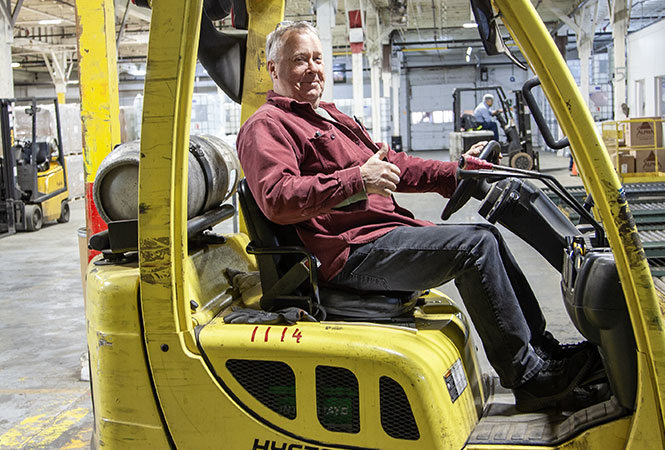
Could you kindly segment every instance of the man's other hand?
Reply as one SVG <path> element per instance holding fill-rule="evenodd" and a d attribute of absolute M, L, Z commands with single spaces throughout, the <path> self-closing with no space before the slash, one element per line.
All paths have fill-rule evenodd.
<path fill-rule="evenodd" d="M 385 196 L 389 196 L 395 191 L 400 180 L 399 176 L 401 172 L 397 166 L 384 160 L 388 152 L 388 148 L 386 144 L 381 144 L 381 148 L 360 167 L 361 174 L 367 194 L 379 194 Z"/>

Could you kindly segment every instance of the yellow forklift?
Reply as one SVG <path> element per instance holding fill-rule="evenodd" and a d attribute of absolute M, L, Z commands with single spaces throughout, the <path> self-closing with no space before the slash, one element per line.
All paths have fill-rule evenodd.
<path fill-rule="evenodd" d="M 18 231 L 35 231 L 41 229 L 44 222 L 57 221 L 62 224 L 69 221 L 70 212 L 65 162 L 62 145 L 61 126 L 57 98 L 17 98 L 15 99 L 0 99 L 0 121 L 2 152 L 0 160 L 0 236 L 10 235 Z M 55 123 L 55 136 L 38 136 L 38 132 L 45 125 L 38 122 L 40 108 L 38 104 L 52 103 L 54 107 Z M 30 117 L 30 130 L 22 130 L 27 138 L 18 139 L 16 135 L 16 114 L 24 114 Z"/>
<path fill-rule="evenodd" d="M 533 150 L 531 130 L 531 116 L 525 102 L 525 96 L 521 90 L 514 91 L 515 99 L 514 103 L 508 98 L 501 86 L 483 86 L 479 87 L 459 88 L 453 89 L 453 103 L 454 131 L 473 131 L 479 128 L 473 114 L 463 113 L 462 108 L 464 93 L 469 92 L 474 94 L 474 101 L 478 91 L 482 94 L 487 93 L 493 94 L 497 100 L 500 111 L 494 116 L 506 137 L 506 141 L 501 143 L 501 152 L 506 158 L 511 167 L 529 170 L 539 170 L 539 153 Z M 481 138 L 474 138 L 473 142 L 478 142 Z M 515 110 L 515 118 L 513 114 L 513 106 Z M 526 98 L 535 100 L 532 96 Z"/>
<path fill-rule="evenodd" d="M 384 450 L 545 448 L 574 449 L 664 448 L 665 350 L 662 309 L 624 193 L 573 78 L 530 0 L 475 0 L 471 2 L 483 41 L 495 54 L 506 51 L 498 29 L 501 21 L 516 42 L 542 88 L 567 136 L 587 191 L 593 195 L 595 206 L 592 213 L 577 205 L 590 224 L 573 227 L 527 178 L 560 189 L 554 180 L 536 172 L 498 166 L 481 170 L 459 170 L 460 185 L 444 210 L 446 218 L 472 196 L 484 197 L 481 211 L 489 220 L 503 223 L 536 248 L 562 275 L 562 293 L 573 324 L 600 349 L 610 391 L 608 399 L 579 410 L 558 409 L 526 414 L 516 411 L 511 394 L 480 372 L 466 317 L 450 299 L 435 290 L 407 297 L 388 294 L 332 295 L 316 282 L 313 260 L 306 250 L 290 242 L 285 230 L 261 218 L 241 182 L 239 193 L 248 232 L 220 236 L 205 230 L 230 216 L 228 204 L 188 219 L 187 172 L 192 148 L 189 123 L 197 50 L 224 47 L 199 43 L 199 38 L 225 40 L 227 49 L 246 49 L 246 65 L 204 64 L 229 90 L 241 93 L 243 121 L 262 103 L 270 83 L 263 50 L 266 35 L 284 18 L 284 0 L 247 0 L 247 37 L 216 35 L 212 22 L 231 12 L 242 28 L 243 1 L 153 0 L 138 177 L 138 220 L 111 221 L 108 233 L 90 242 L 103 252 L 88 266 L 86 316 L 94 415 L 93 448 L 275 450 L 380 449 Z M 313 313 L 327 308 L 327 319 L 264 323 L 225 323 L 224 318 L 237 307 L 272 308 L 292 299 Z M 259 270 L 264 294 L 239 295 L 233 275 Z M 282 280 L 297 272 L 307 278 L 294 292 Z M 485 148 L 482 157 L 490 158 L 496 143 Z"/>

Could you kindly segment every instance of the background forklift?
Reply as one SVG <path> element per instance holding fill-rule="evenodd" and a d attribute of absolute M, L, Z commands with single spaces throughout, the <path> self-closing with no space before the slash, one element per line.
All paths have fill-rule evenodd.
<path fill-rule="evenodd" d="M 665 362 L 665 333 L 657 296 L 634 222 L 615 173 L 577 86 L 544 24 L 529 0 L 472 0 L 472 6 L 486 50 L 491 54 L 506 53 L 497 21 L 502 19 L 539 79 L 530 88 L 540 84 L 570 142 L 584 184 L 595 200 L 594 216 L 577 204 L 591 225 L 575 228 L 525 177 L 557 187 L 549 175 L 507 167 L 459 171 L 461 182 L 444 210 L 445 219 L 473 195 L 484 198 L 483 215 L 505 224 L 539 251 L 561 273 L 565 299 L 573 324 L 601 349 L 612 395 L 610 399 L 580 410 L 550 410 L 528 414 L 516 412 L 511 394 L 480 373 L 467 319 L 451 300 L 435 290 L 407 298 L 350 299 L 355 311 L 317 322 L 273 323 L 226 323 L 225 318 L 236 308 L 268 306 L 257 293 L 253 302 L 238 296 L 233 273 L 261 270 L 261 278 L 278 285 L 287 274 L 278 266 L 298 252 L 305 257 L 293 266 L 314 267 L 305 249 L 281 244 L 280 230 L 253 212 L 251 195 L 241 195 L 249 236 L 243 232 L 220 236 L 203 231 L 230 214 L 205 213 L 187 221 L 187 176 L 190 147 L 189 124 L 197 53 L 233 47 L 239 40 L 217 31 L 211 24 L 233 11 L 236 27 L 243 27 L 237 13 L 248 12 L 245 60 L 261 64 L 203 64 L 218 84 L 241 95 L 243 121 L 262 103 L 271 82 L 265 68 L 264 39 L 284 17 L 284 3 L 276 0 L 223 1 L 215 0 L 153 0 L 144 102 L 139 173 L 138 220 L 133 224 L 117 223 L 118 234 L 133 240 L 100 239 L 102 252 L 88 267 L 86 313 L 94 416 L 93 448 L 155 448 L 255 450 L 371 450 L 552 448 L 569 449 L 664 448 Z M 305 296 L 312 302 L 323 304 L 325 296 L 310 270 Z M 482 155 L 488 159 L 498 145 L 490 143 Z M 342 296 L 333 301 L 342 306 L 349 298 Z"/>
<path fill-rule="evenodd" d="M 501 153 L 505 155 L 510 166 L 517 168 L 528 170 L 534 169 L 539 171 L 539 164 L 538 153 L 533 150 L 531 128 L 530 115 L 524 101 L 522 91 L 515 91 L 515 100 L 514 104 L 506 96 L 502 86 L 489 86 L 485 87 L 456 88 L 453 92 L 454 131 L 458 132 L 463 130 L 472 131 L 476 129 L 474 115 L 462 112 L 463 94 L 466 92 L 473 93 L 477 92 L 492 93 L 498 101 L 497 107 L 503 111 L 494 115 L 506 137 L 507 141 L 501 143 Z M 473 108 L 478 103 L 475 94 Z M 516 112 L 516 121 L 513 115 L 513 106 Z"/>
<path fill-rule="evenodd" d="M 70 212 L 65 162 L 62 145 L 61 126 L 57 98 L 17 98 L 15 99 L 0 99 L 0 121 L 2 152 L 0 160 L 0 236 L 12 234 L 18 231 L 32 231 L 39 230 L 45 222 L 56 220 L 61 223 L 69 222 Z M 52 102 L 55 116 L 56 136 L 38 136 L 38 103 Z M 20 130 L 31 137 L 27 139 L 17 139 L 16 116 L 18 110 L 31 118 L 31 130 Z"/>

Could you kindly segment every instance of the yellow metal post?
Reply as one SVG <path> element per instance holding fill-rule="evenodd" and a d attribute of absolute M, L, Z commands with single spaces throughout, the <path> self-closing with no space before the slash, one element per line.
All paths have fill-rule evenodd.
<path fill-rule="evenodd" d="M 242 96 L 241 115 L 241 125 L 264 103 L 268 90 L 272 89 L 272 82 L 267 69 L 267 58 L 265 52 L 265 46 L 267 35 L 275 29 L 275 25 L 283 21 L 285 1 L 281 0 L 272 1 L 248 0 L 247 5 L 249 17 L 249 26 Z M 246 233 L 247 231 L 242 210 L 239 210 L 239 224 L 241 232 Z"/>
<path fill-rule="evenodd" d="M 247 5 L 249 16 L 249 27 L 242 97 L 241 125 L 265 102 L 266 92 L 272 88 L 271 79 L 266 67 L 267 63 L 265 52 L 266 36 L 275 29 L 275 25 L 283 20 L 284 14 L 284 1 L 272 1 L 248 0 Z"/>
<path fill-rule="evenodd" d="M 92 196 L 92 188 L 98 168 L 101 162 L 114 146 L 120 143 L 119 105 L 118 90 L 117 57 L 115 41 L 115 21 L 113 0 L 76 0 L 77 43 L 79 66 L 83 152 L 86 198 L 86 220 L 88 236 L 107 228 L 95 207 Z"/>

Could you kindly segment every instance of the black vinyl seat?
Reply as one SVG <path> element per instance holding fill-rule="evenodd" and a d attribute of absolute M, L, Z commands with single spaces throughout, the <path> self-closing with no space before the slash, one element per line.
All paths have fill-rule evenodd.
<path fill-rule="evenodd" d="M 278 225 L 268 220 L 258 206 L 249 188 L 246 179 L 242 179 L 239 183 L 237 192 L 251 242 L 247 247 L 247 252 L 257 256 L 263 293 L 260 304 L 263 309 L 268 311 L 293 306 L 315 312 L 322 306 L 328 320 L 367 321 L 399 321 L 410 318 L 421 292 L 376 292 L 352 291 L 329 285 L 319 285 L 316 272 L 317 260 L 302 244 L 293 226 Z"/>

